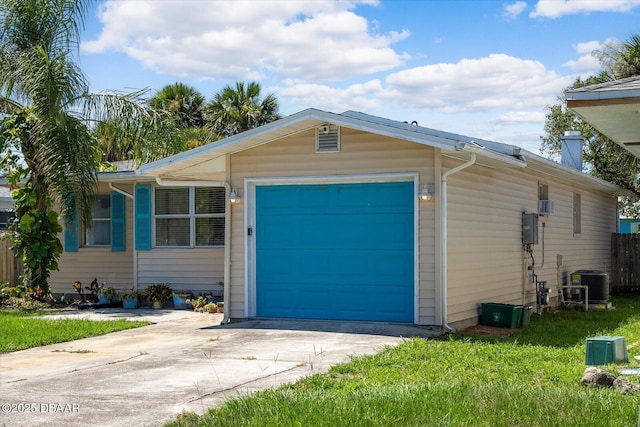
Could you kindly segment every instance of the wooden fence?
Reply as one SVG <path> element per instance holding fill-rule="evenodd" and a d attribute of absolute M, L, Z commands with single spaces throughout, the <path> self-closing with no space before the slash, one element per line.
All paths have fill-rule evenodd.
<path fill-rule="evenodd" d="M 613 294 L 636 293 L 640 293 L 640 233 L 622 234 L 614 233 L 611 240 L 612 256 L 612 265 L 610 281 L 610 292 Z"/>
<path fill-rule="evenodd" d="M 10 285 L 15 286 L 19 284 L 19 277 L 23 271 L 21 261 L 15 257 L 13 250 L 11 249 L 12 245 L 11 241 L 1 238 L 1 231 L 0 233 L 0 281 L 8 282 Z"/>

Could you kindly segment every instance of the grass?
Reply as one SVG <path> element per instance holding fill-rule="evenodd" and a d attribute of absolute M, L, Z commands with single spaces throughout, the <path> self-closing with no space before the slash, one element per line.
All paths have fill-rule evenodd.
<path fill-rule="evenodd" d="M 47 319 L 42 316 L 43 312 L 33 312 L 0 310 L 0 354 L 34 347 L 63 342 L 94 336 L 147 325 L 149 322 L 131 321 L 121 319 L 110 321 L 94 321 L 79 319 Z"/>
<path fill-rule="evenodd" d="M 617 310 L 602 312 L 563 311 L 532 316 L 530 325 L 516 335 L 505 339 L 483 336 L 454 336 L 428 340 L 416 338 L 408 340 L 396 347 L 385 348 L 376 355 L 355 358 L 349 363 L 333 367 L 328 373 L 310 376 L 296 383 L 246 396 L 235 397 L 199 416 L 192 413 L 182 414 L 167 426 L 329 426 L 342 425 L 365 426 L 581 426 L 628 426 L 637 424 L 640 395 L 624 395 L 613 389 L 589 389 L 579 383 L 584 368 L 586 338 L 601 335 L 620 335 L 626 338 L 631 362 L 627 366 L 639 366 L 632 357 L 640 352 L 640 297 L 612 299 Z M 615 365 L 605 369 L 615 373 Z"/>

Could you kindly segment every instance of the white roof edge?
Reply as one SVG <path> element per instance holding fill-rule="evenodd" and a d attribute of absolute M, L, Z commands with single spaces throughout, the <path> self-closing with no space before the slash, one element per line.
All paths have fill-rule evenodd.
<path fill-rule="evenodd" d="M 634 195 L 627 190 L 613 183 L 606 181 L 594 176 L 563 165 L 559 163 L 524 150 L 528 165 L 532 169 L 545 174 L 555 176 L 563 179 L 588 185 L 594 185 L 598 187 L 600 191 L 610 192 L 612 194 L 629 196 Z M 547 169 L 551 168 L 557 173 L 549 173 Z"/>
<path fill-rule="evenodd" d="M 589 91 L 591 92 L 583 91 L 577 92 L 565 91 L 565 97 L 567 100 L 578 101 L 606 100 L 611 99 L 633 98 L 640 97 L 640 89 L 613 89 L 611 90 L 607 90 Z"/>

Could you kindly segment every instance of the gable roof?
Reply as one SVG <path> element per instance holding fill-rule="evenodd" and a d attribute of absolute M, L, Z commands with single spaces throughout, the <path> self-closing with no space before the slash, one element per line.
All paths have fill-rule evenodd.
<path fill-rule="evenodd" d="M 639 76 L 567 90 L 565 94 L 568 108 L 609 138 L 640 158 L 640 76 Z"/>
<path fill-rule="evenodd" d="M 476 153 L 482 162 L 491 165 L 497 162 L 504 166 L 524 167 L 526 164 L 520 155 L 520 149 L 516 147 L 440 131 L 352 111 L 338 114 L 315 109 L 307 109 L 284 118 L 233 136 L 163 159 L 143 165 L 139 170 L 142 175 L 158 176 L 169 175 L 187 175 L 186 170 L 197 172 L 199 164 L 220 160 L 219 167 L 224 170 L 223 155 L 241 151 L 308 130 L 327 123 L 435 147 L 449 153 L 454 153 L 461 159 L 468 159 L 471 153 Z M 207 170 L 209 174 L 216 165 L 209 164 Z"/>
<path fill-rule="evenodd" d="M 139 178 L 156 179 L 193 180 L 204 179 L 214 173 L 223 173 L 226 169 L 226 154 L 236 153 L 292 135 L 309 130 L 326 123 L 425 145 L 441 149 L 443 155 L 462 160 L 468 160 L 472 154 L 476 154 L 477 164 L 493 167 L 506 167 L 527 168 L 563 179 L 589 186 L 597 190 L 617 195 L 627 193 L 618 186 L 544 158 L 513 145 L 495 142 L 432 129 L 394 120 L 387 119 L 354 111 L 347 111 L 341 114 L 332 113 L 316 109 L 307 109 L 276 121 L 203 146 L 143 165 L 135 173 Z M 128 174 L 121 174 L 120 179 L 131 178 Z"/>

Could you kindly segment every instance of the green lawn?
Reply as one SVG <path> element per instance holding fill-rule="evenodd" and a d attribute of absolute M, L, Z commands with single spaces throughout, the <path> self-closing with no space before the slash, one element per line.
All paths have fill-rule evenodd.
<path fill-rule="evenodd" d="M 43 312 L 32 312 L 0 310 L 0 353 L 4 353 L 34 347 L 73 340 L 92 336 L 101 335 L 117 331 L 148 325 L 150 322 L 130 321 L 122 319 L 110 321 L 95 321 L 75 319 L 47 319 L 42 317 Z"/>
<path fill-rule="evenodd" d="M 293 384 L 247 396 L 230 399 L 220 407 L 211 409 L 201 417 L 191 414 L 183 414 L 169 426 L 507 426 L 628 426 L 637 424 L 640 399 L 639 395 L 623 395 L 614 389 L 587 389 L 579 381 L 585 369 L 585 338 L 601 335 L 620 335 L 626 338 L 631 362 L 626 367 L 640 365 L 632 358 L 640 352 L 640 298 L 613 298 L 616 310 L 604 312 L 561 311 L 557 313 L 532 316 L 531 324 L 517 335 L 504 339 L 458 335 L 439 339 L 410 339 L 396 347 L 383 349 L 378 355 L 356 358 L 349 363 L 332 368 L 328 373 L 311 376 Z M 615 365 L 606 368 L 615 374 Z"/>

